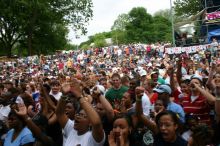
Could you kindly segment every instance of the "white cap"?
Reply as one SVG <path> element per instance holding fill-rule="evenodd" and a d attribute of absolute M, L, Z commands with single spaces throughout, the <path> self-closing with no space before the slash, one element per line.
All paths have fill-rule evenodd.
<path fill-rule="evenodd" d="M 148 73 L 144 70 L 141 70 L 139 73 L 140 76 L 146 76 L 147 74 Z"/>

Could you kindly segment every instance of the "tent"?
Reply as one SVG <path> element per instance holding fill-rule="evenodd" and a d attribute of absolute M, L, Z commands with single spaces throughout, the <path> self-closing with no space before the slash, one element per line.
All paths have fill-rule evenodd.
<path fill-rule="evenodd" d="M 208 32 L 208 40 L 211 44 L 212 41 L 213 36 L 214 37 L 218 39 L 216 40 L 220 40 L 220 27 L 219 29 L 215 29 Z"/>

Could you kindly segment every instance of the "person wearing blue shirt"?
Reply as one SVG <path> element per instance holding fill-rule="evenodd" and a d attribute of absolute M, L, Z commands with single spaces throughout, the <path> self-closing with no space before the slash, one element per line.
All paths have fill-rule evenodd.
<path fill-rule="evenodd" d="M 14 110 L 12 110 L 9 114 L 8 119 L 8 123 L 10 128 L 11 128 L 6 135 L 5 139 L 4 140 L 4 146 L 32 146 L 35 141 L 35 139 L 32 134 L 30 130 L 26 127 L 25 128 L 25 124 L 21 118 L 16 114 Z"/>
<path fill-rule="evenodd" d="M 164 105 L 165 105 L 166 109 L 171 111 L 175 113 L 176 113 L 179 118 L 181 122 L 181 123 L 185 123 L 185 114 L 183 108 L 179 105 L 175 103 L 170 100 L 170 96 L 172 92 L 171 87 L 167 84 L 162 84 L 157 87 L 152 90 L 158 93 L 158 99 L 162 100 Z"/>

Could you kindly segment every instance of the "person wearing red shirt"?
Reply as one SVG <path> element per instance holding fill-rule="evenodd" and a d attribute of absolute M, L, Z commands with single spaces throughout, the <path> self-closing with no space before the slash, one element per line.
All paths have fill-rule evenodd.
<path fill-rule="evenodd" d="M 210 105 L 213 105 L 215 102 L 215 97 L 210 94 L 209 92 L 202 88 L 202 79 L 200 76 L 196 75 L 193 75 L 190 82 L 190 86 L 191 92 L 189 96 L 183 97 L 182 101 L 182 105 L 185 112 L 187 114 L 193 115 L 197 117 L 201 123 L 211 124 L 210 123 L 210 114 L 209 116 L 210 110 Z"/>

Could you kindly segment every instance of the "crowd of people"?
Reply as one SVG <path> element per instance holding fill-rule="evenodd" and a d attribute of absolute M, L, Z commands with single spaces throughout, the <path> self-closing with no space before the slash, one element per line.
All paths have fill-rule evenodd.
<path fill-rule="evenodd" d="M 220 50 L 220 44 L 210 44 L 206 50 L 192 54 L 188 54 L 184 53 L 176 55 L 170 55 L 166 53 L 166 48 L 169 44 L 158 44 L 144 45 L 140 44 L 123 46 L 112 46 L 104 48 L 94 48 L 86 50 L 80 50 L 68 52 L 58 52 L 54 55 L 42 56 L 32 56 L 6 61 L 8 60 L 0 61 L 0 145 L 5 146 L 209 146 L 220 146 L 220 62 L 219 58 Z"/>

